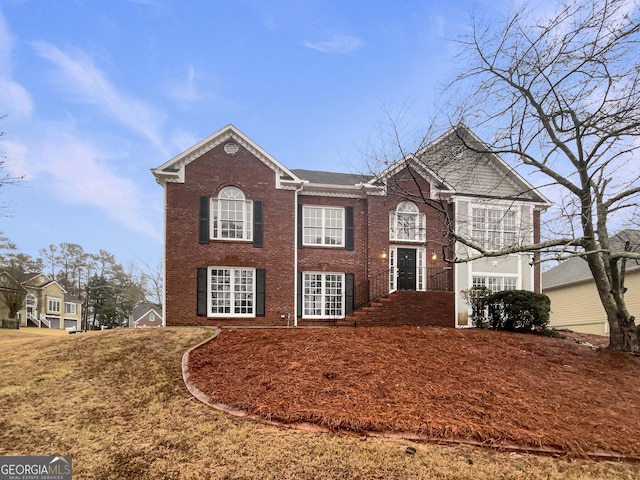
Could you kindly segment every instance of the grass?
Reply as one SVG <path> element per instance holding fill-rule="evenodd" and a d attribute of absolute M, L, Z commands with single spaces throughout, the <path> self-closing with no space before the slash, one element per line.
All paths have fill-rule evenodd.
<path fill-rule="evenodd" d="M 493 451 L 463 446 L 448 446 L 360 436 L 301 432 L 234 418 L 211 409 L 190 397 L 182 382 L 180 361 L 184 351 L 210 335 L 209 329 L 178 329 L 132 330 L 105 331 L 55 337 L 42 337 L 22 328 L 19 335 L 0 332 L 0 403 L 0 455 L 69 455 L 73 457 L 74 479 L 320 479 L 512 479 L 633 479 L 640 477 L 640 466 L 635 464 L 558 459 Z M 416 448 L 415 454 L 406 453 L 409 446 Z"/>

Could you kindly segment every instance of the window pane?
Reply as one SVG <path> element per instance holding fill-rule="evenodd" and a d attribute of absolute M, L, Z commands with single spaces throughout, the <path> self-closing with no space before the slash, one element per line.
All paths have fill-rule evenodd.
<path fill-rule="evenodd" d="M 303 273 L 303 316 L 308 317 L 343 317 L 343 284 L 344 274 Z"/>
<path fill-rule="evenodd" d="M 316 207 L 303 207 L 303 244 L 308 245 L 335 245 L 339 246 L 343 244 L 344 220 L 343 209 Z"/>
<path fill-rule="evenodd" d="M 474 208 L 472 212 L 472 238 L 473 242 L 481 246 L 485 245 L 486 216 L 486 211 L 483 209 L 476 209 Z"/>
<path fill-rule="evenodd" d="M 211 274 L 211 314 L 227 314 L 231 313 L 231 271 L 227 269 L 212 269 Z"/>
<path fill-rule="evenodd" d="M 342 209 L 324 209 L 325 221 L 325 245 L 342 245 L 343 220 L 342 215 Z"/>
<path fill-rule="evenodd" d="M 488 277 L 488 287 L 492 292 L 496 292 L 501 290 L 502 288 L 502 278 L 500 277 Z"/>
<path fill-rule="evenodd" d="M 253 313 L 253 301 L 254 297 L 253 286 L 253 278 L 254 274 L 253 270 L 234 270 L 234 313 L 239 314 L 249 314 Z"/>
<path fill-rule="evenodd" d="M 211 200 L 211 236 L 215 239 L 227 239 L 252 240 L 252 214 L 253 204 L 250 200 L 245 200 L 244 195 L 239 189 L 232 187 L 227 187 L 220 192 L 219 197 Z"/>
<path fill-rule="evenodd" d="M 318 245 L 322 244 L 322 208 L 316 208 L 304 207 L 303 212 L 303 223 L 304 227 L 303 240 L 303 244 L 314 245 Z"/>
<path fill-rule="evenodd" d="M 249 316 L 254 313 L 255 293 L 255 269 L 247 269 L 212 268 L 210 279 L 211 311 L 211 315 L 227 315 L 232 316 L 236 315 Z"/>

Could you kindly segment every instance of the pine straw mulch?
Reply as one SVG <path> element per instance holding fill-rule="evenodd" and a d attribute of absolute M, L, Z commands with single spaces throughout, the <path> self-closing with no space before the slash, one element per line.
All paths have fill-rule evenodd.
<path fill-rule="evenodd" d="M 502 332 L 419 327 L 324 329 L 224 329 L 216 339 L 191 352 L 189 360 L 190 381 L 214 402 L 269 420 L 287 423 L 310 422 L 336 431 L 411 432 L 430 438 L 472 440 L 496 446 L 515 444 L 525 448 L 559 449 L 572 456 L 584 456 L 605 451 L 640 459 L 640 358 L 577 344 L 572 333 L 565 339 Z"/>

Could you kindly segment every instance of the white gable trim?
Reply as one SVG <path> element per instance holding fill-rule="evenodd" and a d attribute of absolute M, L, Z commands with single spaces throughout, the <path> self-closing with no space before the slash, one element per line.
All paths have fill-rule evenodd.
<path fill-rule="evenodd" d="M 296 182 L 301 183 L 300 179 L 281 163 L 250 139 L 234 126 L 229 124 L 193 146 L 156 168 L 151 170 L 155 177 L 157 182 L 161 184 L 168 182 L 184 183 L 185 179 L 185 167 L 193 161 L 219 145 L 229 140 L 233 140 L 256 157 L 274 171 L 275 176 L 276 188 L 281 188 L 280 184 L 281 176 L 288 176 Z"/>

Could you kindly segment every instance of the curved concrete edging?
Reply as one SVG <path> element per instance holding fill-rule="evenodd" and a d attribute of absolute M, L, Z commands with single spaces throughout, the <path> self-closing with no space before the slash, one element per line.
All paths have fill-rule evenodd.
<path fill-rule="evenodd" d="M 210 397 L 200 390 L 191 380 L 189 369 L 189 356 L 191 352 L 216 339 L 222 330 L 218 327 L 208 327 L 214 330 L 214 335 L 188 350 L 182 357 L 182 373 L 184 384 L 192 396 L 208 406 L 236 417 L 243 418 L 269 425 L 277 426 L 310 432 L 323 433 L 337 433 L 331 429 L 307 422 L 291 423 L 285 423 L 269 420 L 249 413 L 244 410 L 233 408 L 224 404 L 212 402 Z M 565 457 L 569 454 L 564 450 L 548 447 L 523 447 L 516 444 L 498 444 L 454 437 L 450 438 L 431 437 L 411 432 L 382 432 L 368 431 L 352 432 L 342 432 L 378 438 L 382 438 L 439 444 L 466 445 L 492 449 L 502 451 L 510 451 L 558 457 Z M 632 462 L 640 462 L 640 456 L 631 456 L 603 451 L 582 452 L 581 457 L 596 460 L 614 460 Z"/>

